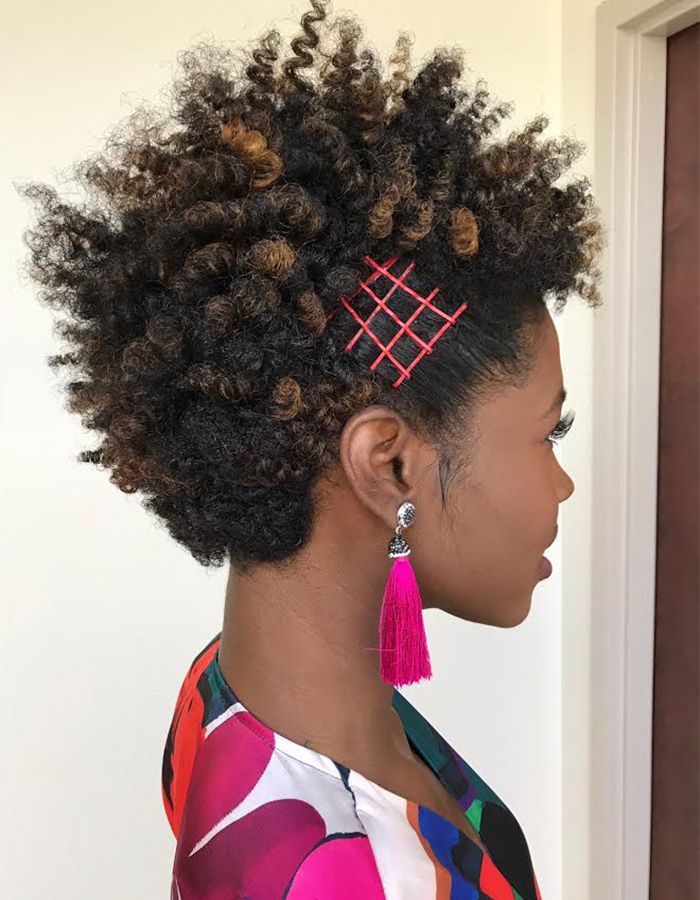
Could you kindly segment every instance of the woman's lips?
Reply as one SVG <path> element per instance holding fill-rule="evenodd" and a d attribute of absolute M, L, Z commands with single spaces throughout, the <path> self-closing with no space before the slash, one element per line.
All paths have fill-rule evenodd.
<path fill-rule="evenodd" d="M 539 562 L 539 572 L 544 579 L 552 575 L 553 567 L 551 562 L 546 556 L 542 556 Z M 557 537 L 559 528 L 557 522 L 554 537 L 548 547 L 553 544 Z"/>
<path fill-rule="evenodd" d="M 546 557 L 542 556 L 539 562 L 539 571 L 543 578 L 548 578 L 552 573 L 553 569 L 551 561 Z"/>

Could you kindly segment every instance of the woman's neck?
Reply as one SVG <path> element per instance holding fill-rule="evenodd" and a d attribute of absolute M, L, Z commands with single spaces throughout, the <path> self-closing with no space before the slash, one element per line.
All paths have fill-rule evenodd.
<path fill-rule="evenodd" d="M 324 528 L 324 538 L 313 542 L 313 551 L 305 549 L 283 567 L 271 565 L 258 566 L 251 575 L 240 575 L 231 568 L 228 580 L 219 658 L 223 676 L 246 708 L 270 728 L 293 741 L 309 747 L 353 768 L 376 771 L 400 757 L 413 758 L 398 715 L 392 707 L 393 686 L 382 681 L 379 669 L 379 617 L 388 562 L 381 539 L 372 560 L 359 547 L 359 541 L 341 552 L 333 534 Z"/>

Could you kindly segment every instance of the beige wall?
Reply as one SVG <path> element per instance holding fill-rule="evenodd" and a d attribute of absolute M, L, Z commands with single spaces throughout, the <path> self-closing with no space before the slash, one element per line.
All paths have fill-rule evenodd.
<path fill-rule="evenodd" d="M 156 100 L 180 50 L 199 37 L 214 35 L 226 41 L 252 38 L 274 20 L 293 30 L 303 4 L 264 0 L 246 7 L 214 1 L 204 5 L 124 2 L 117 6 L 59 1 L 52 5 L 28 0 L 4 4 L 2 44 L 3 117 L 1 262 L 6 314 L 2 336 L 3 569 L 0 644 L 2 706 L 6 724 L 1 749 L 0 865 L 5 896 L 34 900 L 48 896 L 76 900 L 167 897 L 174 844 L 160 803 L 160 768 L 163 743 L 180 681 L 192 656 L 219 630 L 226 572 L 201 569 L 130 499 L 108 483 L 106 474 L 73 461 L 80 448 L 93 445 L 67 411 L 43 359 L 56 349 L 49 312 L 35 302 L 30 286 L 18 278 L 18 261 L 25 255 L 19 236 L 28 215 L 8 180 L 56 180 L 63 168 L 98 146 L 107 129 L 143 98 Z M 563 513 L 559 539 L 553 548 L 554 576 L 537 586 L 529 618 L 519 628 L 501 631 L 454 621 L 433 612 L 427 618 L 436 678 L 405 692 L 511 806 L 528 836 L 544 899 L 560 899 L 563 865 L 585 877 L 584 786 L 583 723 L 575 709 L 562 710 L 562 671 L 578 700 L 585 667 L 585 644 L 565 643 L 586 615 L 590 410 L 590 313 L 575 301 L 560 320 L 563 368 L 578 422 L 560 452 L 578 488 Z M 514 99 L 517 111 L 505 127 L 513 129 L 540 112 L 549 113 L 553 134 L 566 124 L 587 141 L 592 139 L 592 0 L 493 0 L 489 2 L 358 0 L 342 8 L 358 12 L 378 49 L 387 50 L 398 27 L 413 31 L 417 58 L 441 44 L 459 43 L 467 49 L 468 78 L 485 77 L 496 99 Z M 572 803 L 562 817 L 562 795 Z M 573 889 L 566 900 L 586 896 Z"/>

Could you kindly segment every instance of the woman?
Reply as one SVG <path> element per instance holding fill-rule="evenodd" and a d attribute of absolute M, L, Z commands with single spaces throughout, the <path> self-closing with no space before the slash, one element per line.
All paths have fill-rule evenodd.
<path fill-rule="evenodd" d="M 29 237 L 34 275 L 47 301 L 69 313 L 62 332 L 74 346 L 49 362 L 81 373 L 69 383 L 70 408 L 104 436 L 98 449 L 84 451 L 80 459 L 107 467 L 120 490 L 145 494 L 145 504 L 202 566 L 230 564 L 222 632 L 195 657 L 180 691 L 163 758 L 162 800 L 177 840 L 172 898 L 478 898 L 535 900 L 541 896 L 525 836 L 509 808 L 397 689 L 432 676 L 421 610 L 436 607 L 460 619 L 510 629 L 528 616 L 534 586 L 552 570 L 542 553 L 556 537 L 558 508 L 575 487 L 551 447 L 569 429 L 558 342 L 547 299 L 560 311 L 572 290 L 596 307 L 601 230 L 586 178 L 554 186 L 583 148 L 568 138 L 541 140 L 544 116 L 500 141 L 487 139 L 512 107 L 492 104 L 483 82 L 470 89 L 461 83 L 462 54 L 443 48 L 411 75 L 409 39 L 400 35 L 386 76 L 353 18 L 327 19 L 326 3 L 314 0 L 285 58 L 276 29 L 263 36 L 240 67 L 222 48 L 207 44 L 185 54 L 170 117 L 136 116 L 79 173 L 106 205 L 88 210 L 59 201 L 51 188 L 35 185 L 22 189 L 44 209 Z"/>

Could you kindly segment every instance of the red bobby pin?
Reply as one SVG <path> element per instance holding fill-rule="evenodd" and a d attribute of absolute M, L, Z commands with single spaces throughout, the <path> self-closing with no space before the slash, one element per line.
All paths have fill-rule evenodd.
<path fill-rule="evenodd" d="M 361 326 L 346 346 L 344 351 L 349 352 L 363 333 L 369 335 L 381 351 L 370 367 L 373 371 L 386 356 L 401 373 L 393 385 L 394 389 L 405 380 L 411 377 L 410 372 L 426 354 L 432 353 L 433 347 L 443 334 L 456 320 L 469 305 L 465 302 L 451 315 L 433 305 L 432 300 L 441 290 L 436 286 L 425 298 L 405 283 L 405 279 L 415 267 L 415 261 L 411 261 L 398 278 L 389 270 L 399 257 L 394 256 L 382 265 L 367 255 L 362 259 L 375 270 L 359 286 L 350 298 L 341 298 L 339 307 L 328 315 L 327 320 L 331 320 L 343 305 L 349 311 Z M 409 327 L 426 307 L 446 320 L 427 344 Z M 399 325 L 399 329 L 386 346 L 379 339 L 369 326 L 375 317 L 382 310 Z M 407 367 L 402 366 L 390 350 L 405 333 L 422 348 Z M 416 309 L 405 322 L 388 306 L 388 302 L 397 289 L 414 298 L 418 304 Z M 349 302 L 359 295 L 362 290 L 378 304 L 365 321 Z M 383 297 L 379 297 L 370 285 L 382 275 L 391 281 L 391 285 Z"/>

